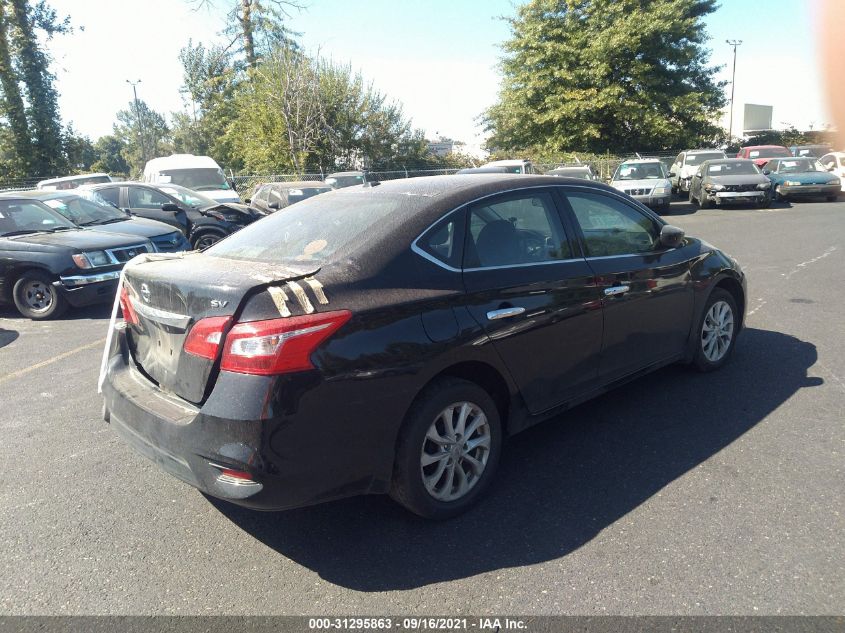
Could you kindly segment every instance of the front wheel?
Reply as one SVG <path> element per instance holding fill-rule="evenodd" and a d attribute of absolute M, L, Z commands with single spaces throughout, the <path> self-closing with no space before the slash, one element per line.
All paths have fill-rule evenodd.
<path fill-rule="evenodd" d="M 452 378 L 445 378 L 432 382 L 418 398 L 409 412 L 398 439 L 393 479 L 390 494 L 399 503 L 414 513 L 429 519 L 446 519 L 462 513 L 481 496 L 489 485 L 496 469 L 501 450 L 502 434 L 499 412 L 490 395 L 476 383 Z"/>
<path fill-rule="evenodd" d="M 758 208 L 765 209 L 769 208 L 771 205 L 771 200 L 769 196 L 764 196 L 764 197 L 760 199 L 757 203 Z"/>
<path fill-rule="evenodd" d="M 712 371 L 719 368 L 726 363 L 733 351 L 739 322 L 739 318 L 735 298 L 724 289 L 716 288 L 711 294 L 705 306 L 703 316 L 698 331 L 697 347 L 693 361 L 694 366 L 702 372 Z"/>
<path fill-rule="evenodd" d="M 45 273 L 38 271 L 26 271 L 15 283 L 13 289 L 13 297 L 16 308 L 24 316 L 34 320 L 44 320 L 59 317 L 67 308 L 67 302 L 53 283 L 53 279 Z"/>
<path fill-rule="evenodd" d="M 192 237 L 191 242 L 193 250 L 203 250 L 208 247 L 221 240 L 224 236 L 213 232 L 204 232 Z"/>
<path fill-rule="evenodd" d="M 826 200 L 828 201 L 826 202 L 836 202 L 838 198 L 838 196 L 837 195 L 833 195 L 831 196 L 827 196 Z"/>

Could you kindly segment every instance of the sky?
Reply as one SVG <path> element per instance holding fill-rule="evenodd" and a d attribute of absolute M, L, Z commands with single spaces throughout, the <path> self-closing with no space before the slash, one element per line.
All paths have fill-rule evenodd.
<path fill-rule="evenodd" d="M 505 0 L 308 0 L 306 9 L 292 12 L 289 27 L 302 34 L 300 40 L 305 49 L 353 66 L 384 93 L 403 104 L 406 115 L 432 139 L 442 135 L 469 143 L 481 143 L 484 134 L 477 117 L 496 100 L 500 78 L 496 67 L 501 54 L 500 44 L 510 35 L 504 16 L 513 16 L 518 2 Z M 137 95 L 159 112 L 168 113 L 185 109 L 179 90 L 182 77 L 177 53 L 191 40 L 211 43 L 224 25 L 224 7 L 234 0 L 210 0 L 217 8 L 195 10 L 192 0 L 49 0 L 61 15 L 70 15 L 75 32 L 50 41 L 63 119 L 92 139 L 111 132 L 116 112 L 129 104 L 133 90 L 126 80 L 141 80 Z M 773 125 L 820 129 L 829 121 L 815 50 L 814 17 L 817 0 L 723 0 L 720 8 L 706 19 L 712 65 L 723 66 L 718 77 L 730 81 L 733 49 L 725 43 L 725 39 L 742 39 L 737 52 L 734 133 L 741 130 L 743 103 L 774 105 Z"/>

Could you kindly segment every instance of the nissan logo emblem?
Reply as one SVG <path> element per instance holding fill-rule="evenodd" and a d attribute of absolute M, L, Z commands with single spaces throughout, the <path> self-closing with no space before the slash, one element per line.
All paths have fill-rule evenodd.
<path fill-rule="evenodd" d="M 150 290 L 146 283 L 142 283 L 140 288 L 141 296 L 145 302 L 149 303 L 150 299 Z"/>

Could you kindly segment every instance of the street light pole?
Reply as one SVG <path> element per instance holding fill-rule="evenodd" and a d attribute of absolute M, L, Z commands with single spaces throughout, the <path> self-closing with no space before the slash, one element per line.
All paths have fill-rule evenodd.
<path fill-rule="evenodd" d="M 138 123 L 138 132 L 140 140 L 143 161 L 146 163 L 147 159 L 147 155 L 145 139 L 145 133 L 138 99 L 136 85 L 142 82 L 140 79 L 134 82 L 127 79 L 126 82 L 132 86 L 137 123 Z"/>
<path fill-rule="evenodd" d="M 726 40 L 726 43 L 733 47 L 733 66 L 731 86 L 730 113 L 729 122 L 728 139 L 729 143 L 731 141 L 733 128 L 732 125 L 734 104 L 735 84 L 736 59 L 737 47 L 742 44 L 742 40 Z"/>

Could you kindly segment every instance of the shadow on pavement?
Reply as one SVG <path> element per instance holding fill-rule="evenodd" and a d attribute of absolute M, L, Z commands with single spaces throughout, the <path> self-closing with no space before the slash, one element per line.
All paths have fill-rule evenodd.
<path fill-rule="evenodd" d="M 107 319 L 111 316 L 112 303 L 111 302 L 76 308 L 71 307 L 62 315 L 58 319 L 53 319 L 49 322 L 73 321 L 75 320 L 94 319 Z M 21 315 L 13 305 L 0 306 L 0 318 L 15 319 L 25 321 L 29 321 L 29 319 Z"/>
<path fill-rule="evenodd" d="M 385 497 L 356 498 L 282 513 L 258 513 L 215 500 L 214 506 L 242 529 L 280 554 L 314 571 L 329 582 L 352 589 L 370 592 L 414 588 L 502 568 L 540 563 L 566 556 L 671 483 L 746 433 L 800 389 L 821 385 L 821 378 L 808 378 L 807 371 L 817 360 L 816 346 L 784 334 L 751 328 L 741 334 L 734 358 L 722 371 L 701 375 L 681 366 L 670 367 L 625 386 L 511 439 L 506 445 L 498 476 L 487 497 L 467 514 L 444 523 L 425 522 L 409 514 Z"/>
<path fill-rule="evenodd" d="M 19 336 L 19 332 L 15 330 L 8 330 L 0 328 L 0 349 L 7 345 L 15 341 Z"/>

